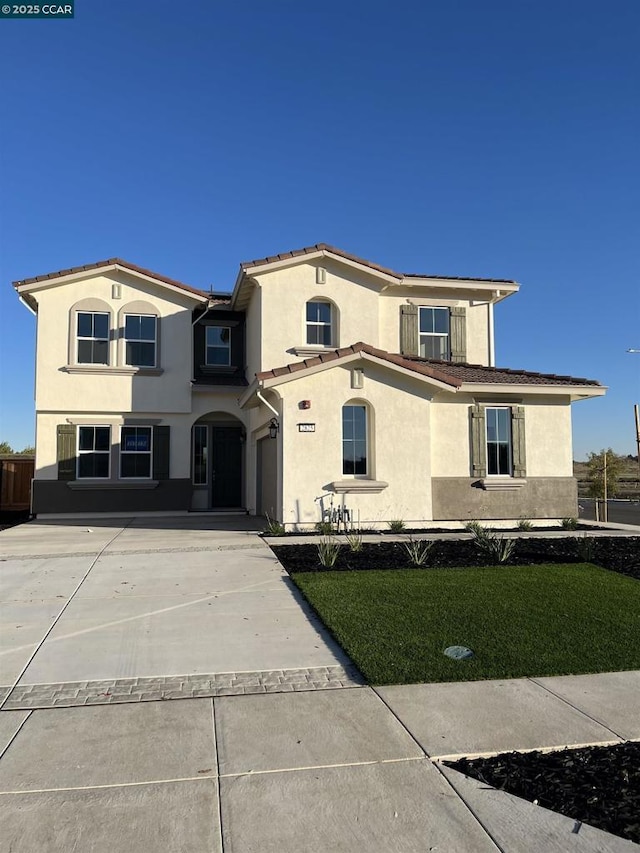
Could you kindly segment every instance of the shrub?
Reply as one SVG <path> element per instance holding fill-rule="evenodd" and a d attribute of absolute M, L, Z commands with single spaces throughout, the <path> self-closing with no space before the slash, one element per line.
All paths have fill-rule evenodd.
<path fill-rule="evenodd" d="M 323 537 L 317 545 L 317 548 L 319 560 L 322 566 L 326 568 L 330 568 L 334 566 L 337 560 L 341 547 L 340 543 L 328 537 Z"/>
<path fill-rule="evenodd" d="M 430 551 L 433 546 L 434 542 L 426 540 L 414 540 L 411 536 L 408 542 L 402 543 L 409 557 L 412 566 L 417 567 L 423 566 L 426 562 Z"/>
<path fill-rule="evenodd" d="M 334 527 L 331 521 L 320 521 L 315 524 L 315 528 L 316 532 L 324 536 L 331 536 L 334 532 Z"/>
<path fill-rule="evenodd" d="M 272 536 L 283 536 L 285 533 L 285 529 L 283 524 L 276 520 L 270 518 L 268 514 L 266 514 L 267 526 L 265 533 Z"/>
<path fill-rule="evenodd" d="M 517 524 L 517 529 L 521 531 L 527 531 L 531 530 L 533 526 L 530 520 L 524 518 L 520 518 Z"/>
<path fill-rule="evenodd" d="M 405 528 L 405 522 L 401 519 L 393 519 L 388 522 L 388 525 L 392 533 L 401 533 Z"/>
<path fill-rule="evenodd" d="M 508 561 L 515 547 L 516 540 L 511 538 L 506 538 L 499 534 L 492 533 L 477 522 L 473 522 L 470 531 L 472 533 L 474 543 L 478 549 L 484 553 L 493 562 L 504 563 Z"/>
<path fill-rule="evenodd" d="M 487 528 L 483 527 L 477 520 L 472 520 L 464 524 L 464 529 L 468 532 L 474 535 L 476 539 L 483 536 L 487 534 Z"/>
<path fill-rule="evenodd" d="M 560 524 L 562 529 L 569 530 L 576 530 L 578 527 L 578 519 L 571 517 L 566 517 L 561 520 Z"/>
<path fill-rule="evenodd" d="M 586 536 L 580 537 L 575 539 L 575 547 L 576 555 L 581 562 L 592 562 L 595 550 L 594 547 L 594 539 Z"/>

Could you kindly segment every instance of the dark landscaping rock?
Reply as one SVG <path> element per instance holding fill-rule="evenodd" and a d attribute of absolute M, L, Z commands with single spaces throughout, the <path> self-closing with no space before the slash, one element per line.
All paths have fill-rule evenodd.
<path fill-rule="evenodd" d="M 640 743 L 630 742 L 609 747 L 591 747 L 550 752 L 507 753 L 490 758 L 466 759 L 443 763 L 472 778 L 572 818 L 640 844 Z"/>

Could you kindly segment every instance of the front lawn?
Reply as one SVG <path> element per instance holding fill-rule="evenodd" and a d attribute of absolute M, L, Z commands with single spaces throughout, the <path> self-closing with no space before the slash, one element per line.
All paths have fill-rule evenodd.
<path fill-rule="evenodd" d="M 292 578 L 369 682 L 383 684 L 491 679 L 640 669 L 640 582 L 589 564 L 559 564 L 549 565 L 484 567 L 426 570 L 422 569 L 293 573 Z M 446 646 L 463 645 L 475 650 L 474 659 L 454 662 L 443 654 Z"/>

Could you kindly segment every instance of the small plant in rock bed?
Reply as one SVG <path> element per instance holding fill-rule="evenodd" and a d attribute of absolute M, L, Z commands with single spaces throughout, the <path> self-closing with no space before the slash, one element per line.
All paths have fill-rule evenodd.
<path fill-rule="evenodd" d="M 592 562 L 594 555 L 594 540 L 586 535 L 575 539 L 575 545 L 576 555 L 581 562 Z"/>
<path fill-rule="evenodd" d="M 495 534 L 484 527 L 477 522 L 473 522 L 465 527 L 472 533 L 474 543 L 479 550 L 486 554 L 489 559 L 501 563 L 506 563 L 513 552 L 516 543 L 515 539 L 505 537 L 499 534 Z"/>
<path fill-rule="evenodd" d="M 269 535 L 274 536 L 281 536 L 285 535 L 285 528 L 283 524 L 276 520 L 271 518 L 266 513 L 267 527 L 265 532 Z"/>
<path fill-rule="evenodd" d="M 433 546 L 433 541 L 423 540 L 414 540 L 411 536 L 408 542 L 402 543 L 409 557 L 410 562 L 413 567 L 420 567 L 425 565 L 430 551 Z"/>
<path fill-rule="evenodd" d="M 405 522 L 401 519 L 393 519 L 388 522 L 388 525 L 392 533 L 401 533 L 405 528 Z"/>
<path fill-rule="evenodd" d="M 334 531 L 334 526 L 331 521 L 320 521 L 315 524 L 315 528 L 316 532 L 324 536 L 329 536 L 333 535 Z"/>
<path fill-rule="evenodd" d="M 318 557 L 322 566 L 326 568 L 332 568 L 336 563 L 341 547 L 340 543 L 329 537 L 323 537 L 317 545 Z"/>
<path fill-rule="evenodd" d="M 560 525 L 562 529 L 567 530 L 576 530 L 578 527 L 578 519 L 573 517 L 567 517 L 562 519 L 561 520 Z"/>
<path fill-rule="evenodd" d="M 358 528 L 352 528 L 345 533 L 346 538 L 350 551 L 356 553 L 362 551 L 363 545 L 363 534 Z"/>
<path fill-rule="evenodd" d="M 531 521 L 525 518 L 520 518 L 517 524 L 517 529 L 520 531 L 528 531 L 532 530 L 533 525 L 532 525 Z"/>

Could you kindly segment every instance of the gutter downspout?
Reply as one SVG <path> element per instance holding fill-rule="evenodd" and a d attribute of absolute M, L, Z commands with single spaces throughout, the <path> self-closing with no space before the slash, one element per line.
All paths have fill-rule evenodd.
<path fill-rule="evenodd" d="M 494 367 L 495 365 L 495 347 L 494 324 L 494 302 L 490 301 L 488 304 L 488 319 L 489 341 L 489 366 Z"/>
<path fill-rule="evenodd" d="M 194 346 L 194 329 L 195 325 L 199 322 L 212 310 L 214 306 L 212 302 L 208 301 L 206 310 L 198 317 L 192 323 L 192 344 L 191 349 L 192 359 L 192 372 L 191 383 L 195 383 L 195 369 Z"/>
<path fill-rule="evenodd" d="M 18 294 L 18 298 L 21 303 L 35 316 L 37 316 L 37 312 L 31 307 L 23 297 L 22 295 Z"/>
<path fill-rule="evenodd" d="M 256 391 L 256 395 L 261 402 L 269 409 L 273 412 L 276 418 L 280 418 L 280 414 L 266 399 L 262 394 L 260 390 Z"/>

